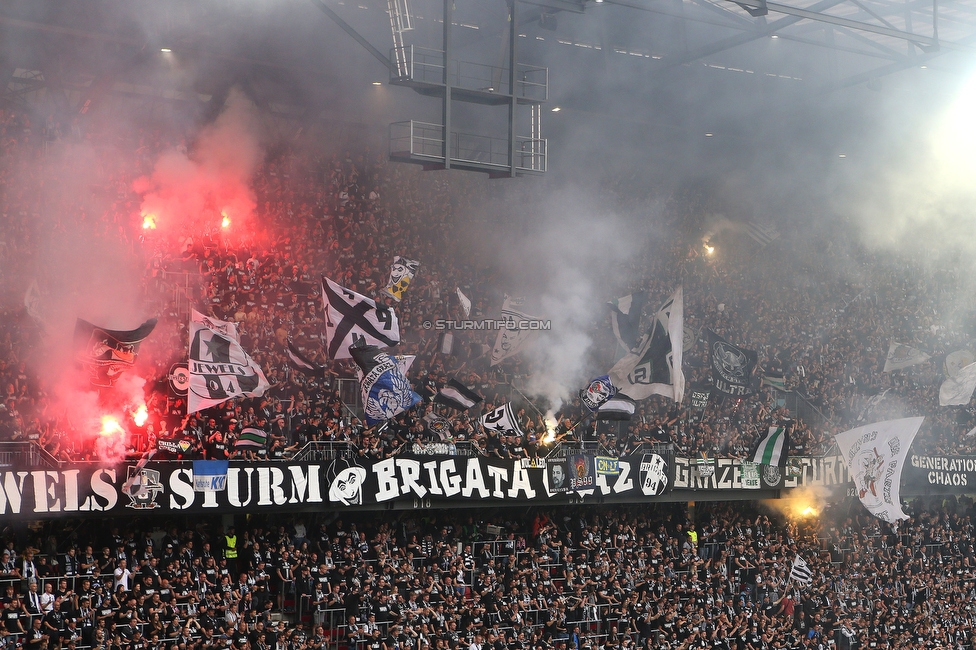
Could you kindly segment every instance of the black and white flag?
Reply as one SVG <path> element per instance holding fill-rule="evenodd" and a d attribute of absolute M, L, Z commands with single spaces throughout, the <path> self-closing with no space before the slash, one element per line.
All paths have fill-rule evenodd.
<path fill-rule="evenodd" d="M 480 395 L 466 387 L 465 385 L 455 379 L 451 379 L 446 386 L 440 389 L 433 399 L 434 403 L 439 403 L 460 411 L 465 411 L 480 403 L 484 399 Z"/>
<path fill-rule="evenodd" d="M 646 302 L 646 296 L 642 294 L 624 296 L 613 300 L 608 303 L 611 310 L 611 323 L 614 335 L 623 354 L 629 353 L 637 344 L 640 337 L 640 326 L 642 310 Z"/>
<path fill-rule="evenodd" d="M 460 306 L 464 315 L 464 318 L 469 318 L 471 310 L 472 304 L 470 299 L 461 291 L 459 286 L 456 291 Z"/>
<path fill-rule="evenodd" d="M 834 435 L 840 454 L 847 463 L 850 476 L 862 505 L 874 516 L 889 523 L 910 517 L 903 510 L 900 498 L 901 475 L 911 446 L 924 418 L 917 417 L 884 421 L 863 426 Z"/>
<path fill-rule="evenodd" d="M 597 420 L 626 421 L 632 419 L 635 412 L 635 402 L 625 395 L 619 393 L 602 404 L 596 414 Z"/>
<path fill-rule="evenodd" d="M 615 364 L 609 374 L 611 381 L 618 389 L 618 393 L 626 395 L 637 402 L 656 394 L 668 397 L 680 403 L 684 395 L 685 381 L 682 369 L 684 325 L 683 308 L 683 289 L 679 286 L 654 317 L 650 331 L 646 333 L 636 349 L 628 354 Z"/>
<path fill-rule="evenodd" d="M 513 411 L 511 403 L 507 403 L 481 416 L 481 425 L 486 429 L 493 430 L 503 433 L 513 432 L 518 435 L 522 435 L 522 431 L 516 416 Z"/>
<path fill-rule="evenodd" d="M 744 397 L 754 394 L 757 388 L 753 375 L 757 362 L 758 356 L 756 352 L 736 346 L 710 330 L 705 330 L 711 358 L 713 384 L 718 391 L 724 394 L 735 397 Z"/>
<path fill-rule="evenodd" d="M 262 396 L 270 386 L 261 369 L 244 350 L 239 342 L 235 324 L 206 316 L 191 309 L 188 363 L 190 376 L 187 413 L 191 414 L 216 405 L 226 400 L 244 396 L 253 397 Z"/>
<path fill-rule="evenodd" d="M 427 429 L 434 434 L 437 435 L 439 440 L 444 441 L 452 437 L 450 421 L 445 418 L 441 417 L 434 413 L 429 413 L 423 417 Z"/>
<path fill-rule="evenodd" d="M 320 377 L 324 377 L 327 369 L 326 366 L 319 365 L 315 363 L 301 352 L 293 343 L 289 338 L 286 347 L 286 354 L 292 366 L 297 369 L 309 375 Z"/>
<path fill-rule="evenodd" d="M 908 345 L 891 340 L 885 362 L 883 372 L 890 372 L 910 367 L 924 362 L 931 358 L 931 356 L 919 350 Z"/>
<path fill-rule="evenodd" d="M 371 299 L 345 288 L 322 276 L 322 287 L 323 307 L 326 319 L 326 342 L 327 352 L 330 359 L 347 359 L 352 358 L 348 348 L 358 341 L 379 347 L 392 347 L 398 344 L 400 339 L 398 319 L 393 309 L 382 305 L 378 305 Z"/>
<path fill-rule="evenodd" d="M 537 332 L 530 328 L 530 324 L 538 322 L 536 318 L 518 310 L 514 307 L 522 305 L 523 300 L 514 298 L 506 297 L 503 304 L 500 319 L 506 323 L 506 327 L 500 329 L 494 346 L 491 352 L 490 366 L 494 366 L 505 359 L 517 354 L 531 342 Z"/>
<path fill-rule="evenodd" d="M 111 330 L 96 326 L 89 322 L 79 318 L 76 321 L 74 336 L 77 353 L 76 357 L 84 369 L 88 372 L 91 385 L 98 387 L 112 387 L 122 373 L 133 366 L 137 357 L 140 343 L 151 334 L 158 322 L 155 318 L 148 320 L 134 330 L 127 331 Z"/>
<path fill-rule="evenodd" d="M 399 256 L 395 256 L 391 269 L 389 281 L 383 291 L 397 302 L 401 301 L 402 297 L 416 273 L 420 265 L 420 261 L 410 260 Z"/>
<path fill-rule="evenodd" d="M 806 586 L 812 583 L 813 577 L 813 573 L 809 566 L 803 558 L 797 555 L 793 563 L 789 579 L 801 585 Z"/>
<path fill-rule="evenodd" d="M 745 227 L 747 235 L 763 247 L 765 247 L 780 237 L 780 233 L 771 225 L 761 224 L 757 222 L 748 222 Z"/>

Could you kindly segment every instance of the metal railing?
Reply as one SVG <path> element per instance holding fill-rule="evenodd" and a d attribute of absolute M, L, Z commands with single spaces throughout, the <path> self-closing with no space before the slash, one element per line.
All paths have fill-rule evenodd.
<path fill-rule="evenodd" d="M 390 126 L 389 149 L 390 157 L 405 156 L 444 162 L 443 137 L 443 125 L 414 121 L 393 122 Z M 492 167 L 502 170 L 509 168 L 511 153 L 508 138 L 495 137 L 451 131 L 448 150 L 451 164 L 470 164 L 482 167 Z M 516 136 L 515 160 L 516 170 L 541 173 L 547 171 L 547 139 Z"/>
<path fill-rule="evenodd" d="M 390 60 L 398 62 L 395 70 L 391 72 L 391 82 L 416 82 L 435 85 L 444 85 L 444 50 L 407 45 L 391 50 Z M 501 95 L 513 95 L 509 82 L 509 67 L 455 60 L 449 62 L 448 81 L 452 87 L 468 90 Z M 548 67 L 520 64 L 516 64 L 516 80 L 514 94 L 519 99 L 532 102 L 543 102 L 548 100 Z"/>
<path fill-rule="evenodd" d="M 59 467 L 60 462 L 35 441 L 17 441 L 15 442 L 0 442 L 0 467 L 30 467 L 49 468 L 53 469 Z"/>

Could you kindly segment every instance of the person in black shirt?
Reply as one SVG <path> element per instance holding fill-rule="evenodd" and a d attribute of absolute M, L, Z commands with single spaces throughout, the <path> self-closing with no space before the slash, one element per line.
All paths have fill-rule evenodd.
<path fill-rule="evenodd" d="M 207 441 L 207 457 L 210 459 L 221 460 L 225 460 L 229 457 L 227 444 L 224 439 L 224 435 L 221 431 L 217 430 L 210 435 Z"/>
<path fill-rule="evenodd" d="M 26 642 L 24 647 L 28 650 L 39 650 L 48 643 L 49 637 L 42 628 L 42 619 L 38 617 L 33 619 L 31 628 L 26 635 Z"/>
<path fill-rule="evenodd" d="M 2 612 L 3 621 L 9 634 L 16 634 L 23 635 L 27 631 L 24 624 L 29 618 L 24 610 L 18 598 L 14 597 L 12 600 L 6 603 Z"/>
<path fill-rule="evenodd" d="M 57 648 L 61 646 L 62 634 L 66 626 L 65 618 L 61 608 L 62 600 L 59 598 L 54 601 L 53 609 L 44 616 L 42 629 L 49 637 L 49 643 L 52 648 Z"/>

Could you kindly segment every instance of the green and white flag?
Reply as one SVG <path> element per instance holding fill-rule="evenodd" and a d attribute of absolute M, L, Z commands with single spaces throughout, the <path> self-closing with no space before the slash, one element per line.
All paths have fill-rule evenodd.
<path fill-rule="evenodd" d="M 787 458 L 787 449 L 789 441 L 789 437 L 787 429 L 783 426 L 771 426 L 767 435 L 759 444 L 753 458 L 753 462 L 761 464 L 779 466 L 785 466 Z"/>
<path fill-rule="evenodd" d="M 741 466 L 741 482 L 743 489 L 761 489 L 759 464 L 754 462 L 742 461 Z"/>

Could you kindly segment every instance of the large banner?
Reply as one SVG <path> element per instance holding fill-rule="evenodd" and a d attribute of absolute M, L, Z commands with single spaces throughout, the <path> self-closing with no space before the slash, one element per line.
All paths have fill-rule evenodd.
<path fill-rule="evenodd" d="M 742 459 L 720 458 L 692 458 L 676 457 L 674 461 L 675 469 L 673 487 L 675 491 L 688 490 L 698 491 L 703 490 L 720 491 L 743 490 L 775 490 L 786 487 L 786 469 L 773 465 L 759 465 Z M 742 481 L 745 473 L 746 480 Z"/>
<path fill-rule="evenodd" d="M 910 454 L 904 467 L 902 475 L 903 490 L 908 494 L 921 494 L 972 493 L 976 488 L 976 457 L 954 457 Z"/>
<path fill-rule="evenodd" d="M 674 483 L 671 461 L 655 453 L 596 461 L 592 455 L 569 458 L 563 474 L 554 471 L 541 459 L 491 459 L 484 457 L 429 455 L 404 455 L 363 464 L 347 459 L 318 462 L 277 462 L 249 463 L 232 461 L 217 481 L 209 467 L 205 487 L 196 479 L 193 461 L 151 462 L 140 468 L 135 462 L 109 467 L 83 463 L 60 470 L 29 469 L 0 471 L 0 520 L 6 517 L 38 518 L 80 516 L 95 513 L 118 515 L 130 514 L 286 511 L 386 507 L 393 503 L 403 508 L 453 507 L 469 505 L 527 505 L 528 501 L 566 505 L 591 499 L 601 502 L 638 502 L 664 495 Z M 566 490 L 573 472 L 581 476 L 573 461 L 586 465 L 586 488 Z M 563 479 L 563 486 L 551 483 Z"/>
<path fill-rule="evenodd" d="M 657 501 L 766 498 L 798 488 L 826 488 L 824 495 L 858 497 L 845 460 L 840 456 L 790 458 L 786 467 L 755 465 L 738 459 L 673 457 L 652 453 L 618 458 L 583 456 L 549 459 L 512 460 L 448 455 L 452 445 L 432 442 L 400 457 L 362 464 L 348 461 L 228 463 L 227 474 L 210 472 L 203 492 L 192 461 L 150 462 L 139 468 L 136 462 L 110 467 L 84 462 L 57 470 L 0 467 L 0 520 L 132 514 L 334 510 L 355 507 L 371 509 L 450 508 L 469 505 L 554 505 L 597 503 L 636 503 Z M 976 484 L 976 457 L 908 455 L 902 479 L 902 491 L 906 496 L 969 493 Z M 581 478 L 574 461 L 586 467 L 583 477 L 592 477 L 592 486 L 573 490 L 569 480 Z"/>

